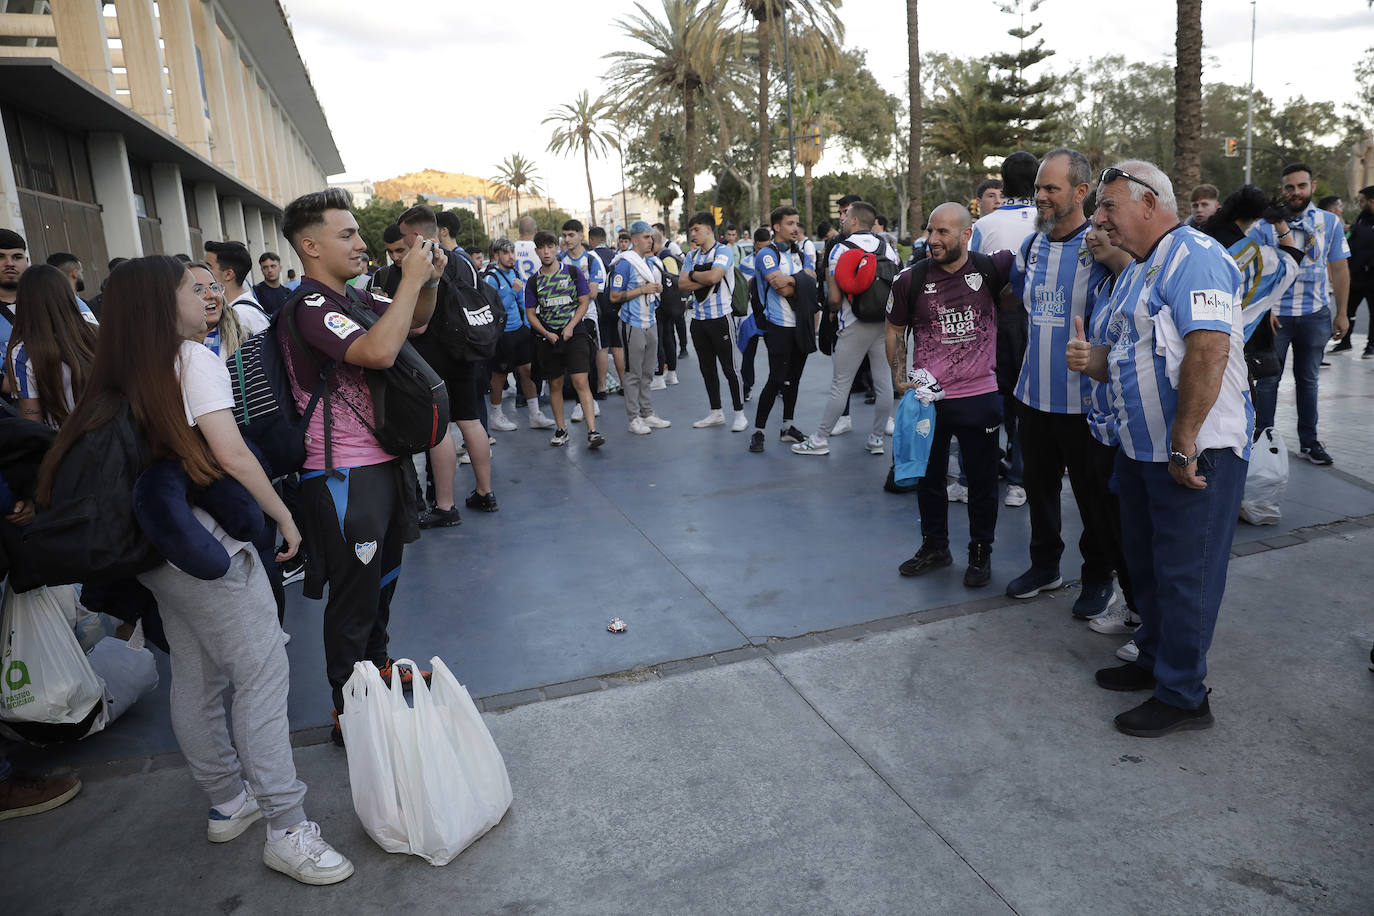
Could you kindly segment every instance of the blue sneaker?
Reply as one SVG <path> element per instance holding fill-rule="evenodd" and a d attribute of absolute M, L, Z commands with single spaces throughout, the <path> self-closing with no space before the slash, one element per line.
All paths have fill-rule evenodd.
<path fill-rule="evenodd" d="M 1063 582 L 1058 570 L 1046 570 L 1033 567 L 1015 579 L 1007 586 L 1006 593 L 1008 597 L 1022 599 L 1034 597 L 1042 591 L 1058 588 Z"/>
<path fill-rule="evenodd" d="M 1103 584 L 1092 584 L 1084 582 L 1081 587 L 1081 594 L 1075 602 L 1072 609 L 1073 618 L 1086 620 L 1096 618 L 1106 613 L 1112 606 L 1115 600 L 1115 590 L 1113 584 L 1110 580 Z"/>

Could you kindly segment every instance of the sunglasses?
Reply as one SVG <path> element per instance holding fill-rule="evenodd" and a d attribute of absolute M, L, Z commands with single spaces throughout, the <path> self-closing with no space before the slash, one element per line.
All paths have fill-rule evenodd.
<path fill-rule="evenodd" d="M 1158 197 L 1159 193 L 1151 185 L 1121 169 L 1112 167 L 1106 169 L 1101 173 L 1100 180 L 1100 185 L 1106 185 L 1118 179 L 1123 178 L 1140 185 L 1153 193 Z"/>

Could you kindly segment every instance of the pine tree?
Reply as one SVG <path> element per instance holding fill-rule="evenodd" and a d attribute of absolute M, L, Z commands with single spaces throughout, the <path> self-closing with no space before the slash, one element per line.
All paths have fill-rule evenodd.
<path fill-rule="evenodd" d="M 1026 149 L 1038 153 L 1046 151 L 1054 141 L 1057 125 L 1053 122 L 1056 109 L 1048 95 L 1054 83 L 1048 73 L 1032 81 L 1027 75 L 1028 70 L 1053 55 L 1054 51 L 1045 49 L 1043 39 L 1027 44 L 1042 27 L 1041 23 L 1026 24 L 1026 17 L 1038 10 L 1045 0 L 1013 0 L 998 4 L 1000 12 L 1017 17 L 1018 25 L 1008 30 L 1008 34 L 1020 42 L 1017 52 L 990 55 L 987 60 L 998 73 L 991 81 L 992 95 L 1007 126 L 1006 143 L 1010 150 Z"/>

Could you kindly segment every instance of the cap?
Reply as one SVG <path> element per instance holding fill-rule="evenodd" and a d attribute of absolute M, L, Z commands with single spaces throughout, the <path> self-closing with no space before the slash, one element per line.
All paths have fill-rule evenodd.
<path fill-rule="evenodd" d="M 12 230 L 4 228 L 0 228 L 0 249 L 7 250 L 18 249 L 27 250 L 27 246 L 23 237 Z"/>
<path fill-rule="evenodd" d="M 653 230 L 650 224 L 642 220 L 636 220 L 630 224 L 629 231 L 631 235 L 648 234 Z"/>

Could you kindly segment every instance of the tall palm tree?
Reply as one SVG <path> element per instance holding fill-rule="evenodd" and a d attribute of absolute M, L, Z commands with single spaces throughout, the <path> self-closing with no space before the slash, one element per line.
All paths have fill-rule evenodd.
<path fill-rule="evenodd" d="M 1005 123 L 989 89 L 989 64 L 985 61 L 933 55 L 933 60 L 941 74 L 940 88 L 923 110 L 928 129 L 924 131 L 924 140 L 932 152 L 953 158 L 964 166 L 966 176 L 974 179 L 985 171 L 983 163 L 987 153 L 999 150 L 1005 139 Z"/>
<path fill-rule="evenodd" d="M 923 120 L 922 100 L 920 82 L 917 0 L 906 0 L 908 53 L 909 68 L 908 81 L 910 119 L 910 129 L 908 156 L 908 189 L 909 211 L 908 231 L 914 238 L 924 224 L 922 193 L 921 152 Z"/>
<path fill-rule="evenodd" d="M 596 210 L 590 168 L 590 156 L 594 150 L 599 158 L 607 153 L 615 139 L 599 126 L 607 117 L 612 107 L 607 97 L 603 96 L 591 102 L 588 91 L 583 90 L 572 103 L 565 103 L 543 120 L 545 124 L 552 122 L 557 124 L 548 146 L 549 151 L 556 154 L 575 151 L 580 148 L 583 156 L 589 201 L 590 222 L 596 223 Z"/>
<path fill-rule="evenodd" d="M 641 3 L 635 3 L 638 14 L 616 22 L 622 32 L 644 45 L 641 49 L 612 52 L 605 56 L 613 61 L 608 78 L 613 85 L 623 87 L 615 99 L 620 104 L 644 104 L 649 96 L 675 97 L 681 101 L 685 155 L 681 182 L 686 209 L 690 214 L 695 208 L 696 151 L 698 144 L 697 105 L 737 76 L 738 67 L 731 51 L 736 45 L 726 22 L 727 0 L 662 0 L 662 13 L 653 13 Z"/>
<path fill-rule="evenodd" d="M 540 191 L 535 163 L 517 152 L 512 154 L 498 164 L 496 176 L 490 180 L 497 185 L 494 196 L 498 200 L 507 200 L 513 194 L 515 201 L 517 223 L 520 218 L 520 197 L 522 192 L 538 193 Z"/>
<path fill-rule="evenodd" d="M 1175 116 L 1173 184 L 1181 207 L 1191 189 L 1200 183 L 1202 117 L 1202 53 L 1203 39 L 1201 15 L 1202 0 L 1177 0 L 1175 87 Z"/>
<path fill-rule="evenodd" d="M 760 137 L 758 162 L 760 186 L 760 224 L 766 223 L 771 206 L 769 90 L 772 47 L 784 45 L 784 25 L 793 55 L 814 57 L 822 67 L 836 65 L 844 31 L 838 15 L 841 0 L 741 0 L 746 21 L 752 20 L 755 25 L 758 69 L 758 122 Z"/>
<path fill-rule="evenodd" d="M 813 168 L 818 162 L 824 147 L 824 139 L 837 124 L 831 113 L 835 101 L 833 92 L 819 85 L 802 86 L 795 115 L 797 125 L 796 136 L 799 142 L 796 152 L 796 157 L 803 167 L 804 197 L 803 224 L 809 230 L 812 226 Z"/>

